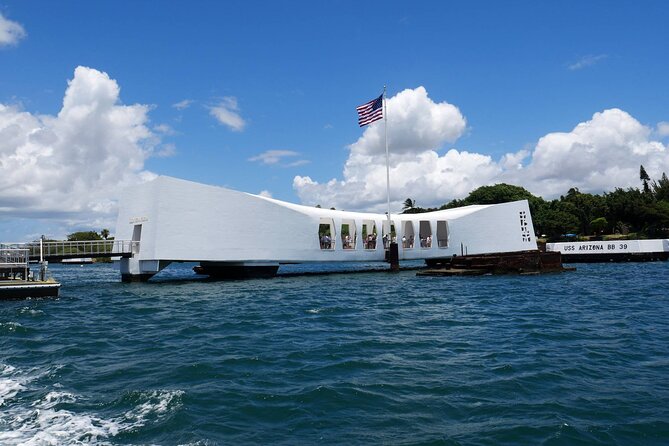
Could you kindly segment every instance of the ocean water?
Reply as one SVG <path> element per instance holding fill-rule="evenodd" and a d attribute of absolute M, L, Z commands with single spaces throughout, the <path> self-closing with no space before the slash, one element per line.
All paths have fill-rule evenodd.
<path fill-rule="evenodd" d="M 536 276 L 417 277 L 414 271 L 284 277 L 267 280 L 217 282 L 195 279 L 188 265 L 172 265 L 148 284 L 122 284 L 113 265 L 51 266 L 52 274 L 63 283 L 59 299 L 0 301 L 0 445 L 226 445 L 230 444 L 565 445 L 669 445 L 669 263 L 662 263 L 577 265 L 577 272 Z M 311 270 L 331 267 L 310 265 Z"/>

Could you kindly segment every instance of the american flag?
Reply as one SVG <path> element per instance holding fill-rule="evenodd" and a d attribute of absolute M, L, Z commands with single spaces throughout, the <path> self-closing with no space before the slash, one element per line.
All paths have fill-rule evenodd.
<path fill-rule="evenodd" d="M 383 118 L 383 94 L 378 97 L 356 108 L 359 118 L 358 117 L 359 126 L 362 127 L 375 121 Z"/>

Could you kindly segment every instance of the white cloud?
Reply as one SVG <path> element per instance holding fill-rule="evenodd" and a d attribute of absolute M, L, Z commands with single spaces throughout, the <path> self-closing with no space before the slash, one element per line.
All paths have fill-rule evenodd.
<path fill-rule="evenodd" d="M 477 166 L 482 170 L 497 169 L 490 157 L 451 150 L 441 157 L 435 150 L 440 148 L 446 143 L 456 141 L 466 130 L 466 121 L 457 107 L 446 102 L 436 103 L 429 98 L 424 87 L 407 89 L 388 99 L 388 141 L 392 151 L 391 158 L 392 196 L 401 202 L 406 198 L 404 191 L 421 190 L 425 197 L 434 200 L 445 194 L 452 195 L 452 186 L 466 191 L 473 179 L 462 174 L 461 164 Z M 298 176 L 294 178 L 293 186 L 303 203 L 311 205 L 320 203 L 328 207 L 333 206 L 339 209 L 360 209 L 379 210 L 385 199 L 386 184 L 384 124 L 381 120 L 367 127 L 359 140 L 349 146 L 350 154 L 345 164 L 342 181 L 334 179 L 322 185 L 308 177 Z"/>
<path fill-rule="evenodd" d="M 660 142 L 652 140 L 652 131 L 623 110 L 614 108 L 595 113 L 590 120 L 580 123 L 572 131 L 550 133 L 539 139 L 527 167 L 510 176 L 530 188 L 536 193 L 551 196 L 558 195 L 575 186 L 584 191 L 598 192 L 611 190 L 616 187 L 637 187 L 639 183 L 638 175 L 639 165 L 643 164 L 650 176 L 659 176 L 664 171 L 669 172 L 669 159 L 666 146 Z"/>
<path fill-rule="evenodd" d="M 248 159 L 250 161 L 254 162 L 256 161 L 268 165 L 273 165 L 282 162 L 286 158 L 292 158 L 300 155 L 299 152 L 288 150 L 269 150 Z M 283 165 L 283 167 L 295 167 L 307 164 L 311 161 L 301 159 Z"/>
<path fill-rule="evenodd" d="M 177 109 L 178 110 L 183 110 L 191 106 L 194 102 L 193 100 L 189 99 L 185 99 L 172 105 L 172 107 Z"/>
<path fill-rule="evenodd" d="M 239 113 L 239 109 L 236 97 L 224 97 L 216 106 L 209 106 L 210 114 L 222 124 L 227 126 L 234 131 L 241 131 L 245 128 L 246 123 Z"/>
<path fill-rule="evenodd" d="M 248 159 L 250 161 L 258 161 L 264 164 L 275 164 L 279 162 L 283 158 L 287 157 L 291 157 L 299 155 L 297 152 L 288 150 L 269 150 Z"/>
<path fill-rule="evenodd" d="M 163 135 L 170 136 L 172 136 L 176 134 L 176 132 L 172 127 L 167 124 L 160 124 L 153 127 L 154 131 Z"/>
<path fill-rule="evenodd" d="M 137 104 L 125 106 L 119 103 L 119 85 L 105 73 L 82 66 L 76 68 L 73 79 L 68 82 L 62 107 L 57 115 L 35 115 L 11 105 L 0 104 L 0 216 L 21 217 L 62 218 L 72 223 L 106 221 L 108 227 L 115 219 L 116 201 L 120 190 L 127 186 L 148 180 L 156 176 L 144 169 L 144 162 L 160 142 L 158 137 L 147 128 L 150 106 Z"/>
<path fill-rule="evenodd" d="M 177 152 L 175 144 L 168 143 L 167 144 L 163 144 L 154 148 L 151 153 L 154 157 L 165 158 L 175 156 Z"/>
<path fill-rule="evenodd" d="M 16 22 L 6 19 L 0 12 L 0 47 L 14 45 L 18 43 L 18 41 L 25 37 L 26 33 L 22 25 Z"/>
<path fill-rule="evenodd" d="M 393 152 L 402 154 L 438 148 L 445 142 L 454 142 L 462 135 L 466 127 L 466 121 L 457 107 L 446 102 L 438 103 L 433 102 L 428 96 L 425 88 L 421 86 L 415 89 L 407 89 L 387 100 L 388 140 L 389 146 L 393 146 Z M 384 133 L 384 126 L 383 121 L 379 121 L 367 127 L 361 138 L 350 146 L 351 152 L 366 155 L 385 154 Z"/>
<path fill-rule="evenodd" d="M 262 191 L 258 193 L 258 195 L 267 198 L 272 198 L 272 194 L 270 191 L 266 190 L 262 190 Z"/>
<path fill-rule="evenodd" d="M 311 161 L 304 159 L 300 159 L 284 165 L 286 166 L 284 167 L 296 167 L 304 165 L 309 164 Z"/>
<path fill-rule="evenodd" d="M 669 136 L 669 122 L 659 122 L 656 127 L 656 131 L 657 135 L 661 137 L 665 137 Z"/>
<path fill-rule="evenodd" d="M 610 109 L 594 114 L 592 119 L 579 124 L 570 132 L 550 133 L 541 138 L 534 147 L 506 154 L 497 161 L 486 155 L 453 148 L 440 155 L 440 148 L 462 135 L 465 130 L 465 121 L 456 107 L 446 103 L 437 104 L 428 99 L 423 87 L 403 92 L 389 100 L 389 117 L 395 116 L 398 122 L 390 121 L 389 136 L 391 153 L 390 163 L 392 211 L 400 210 L 402 201 L 409 197 L 424 207 L 440 205 L 454 198 L 462 198 L 479 186 L 505 182 L 525 187 L 533 193 L 550 198 L 566 193 L 569 188 L 578 187 L 581 191 L 598 193 L 620 187 L 638 187 L 638 168 L 642 163 L 651 177 L 656 178 L 669 170 L 668 147 L 652 139 L 653 131 L 622 110 Z M 350 153 L 343 170 L 343 178 L 320 183 L 308 176 L 295 176 L 293 187 L 304 204 L 311 205 L 319 203 L 324 206 L 350 210 L 384 211 L 386 196 L 386 169 L 382 135 L 383 127 L 382 123 L 367 129 L 360 139 L 350 146 Z M 451 111 L 440 115 L 439 110 Z M 396 100 L 402 94 L 402 101 Z"/>
<path fill-rule="evenodd" d="M 587 55 L 583 57 L 576 62 L 568 65 L 568 69 L 573 71 L 582 69 L 587 67 L 592 66 L 609 57 L 605 54 L 601 54 L 599 55 Z"/>

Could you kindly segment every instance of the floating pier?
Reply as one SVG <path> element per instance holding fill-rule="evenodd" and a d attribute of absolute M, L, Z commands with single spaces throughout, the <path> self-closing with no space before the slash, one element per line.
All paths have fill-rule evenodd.
<path fill-rule="evenodd" d="M 29 269 L 29 249 L 23 248 L 4 247 L 0 244 L 0 299 L 21 299 L 31 297 L 57 297 L 59 293 L 60 284 L 54 280 L 47 277 L 47 262 L 40 262 L 39 274 L 36 278 L 34 272 Z"/>
<path fill-rule="evenodd" d="M 56 297 L 59 295 L 60 283 L 53 281 L 36 281 L 10 280 L 6 281 L 0 279 L 0 300 L 21 299 L 29 298 L 52 297 Z"/>

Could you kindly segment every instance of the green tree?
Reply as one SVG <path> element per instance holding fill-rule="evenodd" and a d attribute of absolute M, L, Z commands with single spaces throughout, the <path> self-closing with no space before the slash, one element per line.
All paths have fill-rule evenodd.
<path fill-rule="evenodd" d="M 641 166 L 640 164 L 640 180 L 642 181 L 643 187 L 643 192 L 647 194 L 648 192 L 649 194 L 650 190 L 649 184 L 650 178 L 642 164 Z"/>
<path fill-rule="evenodd" d="M 443 210 L 455 208 L 465 206 L 469 204 L 463 199 L 454 199 L 438 208 L 440 209 L 438 210 Z"/>
<path fill-rule="evenodd" d="M 521 187 L 504 183 L 493 185 L 480 187 L 471 192 L 465 200 L 470 204 L 494 204 L 514 201 L 526 199 L 528 200 L 537 198 L 527 190 Z"/>
<path fill-rule="evenodd" d="M 545 235 L 551 240 L 561 239 L 564 235 L 578 232 L 579 220 L 573 213 L 573 205 L 557 200 L 552 200 L 538 209 L 537 213 L 532 215 L 535 226 L 535 230 L 540 234 Z"/>
<path fill-rule="evenodd" d="M 571 211 L 579 221 L 579 227 L 577 232 L 586 235 L 591 234 L 592 230 L 590 226 L 591 222 L 595 219 L 606 215 L 606 201 L 600 196 L 587 193 L 582 193 L 576 188 L 571 188 L 568 192 L 566 196 L 561 197 L 561 200 L 569 204 Z"/>
<path fill-rule="evenodd" d="M 100 233 L 100 236 L 105 240 L 107 240 L 110 234 L 110 231 L 107 229 L 102 229 Z"/>
<path fill-rule="evenodd" d="M 495 204 L 521 200 L 527 200 L 532 205 L 544 200 L 534 195 L 525 189 L 518 186 L 501 183 L 496 185 L 486 186 L 481 186 L 470 193 L 465 199 L 461 200 L 454 199 L 446 205 L 442 206 L 444 209 L 475 204 Z"/>
<path fill-rule="evenodd" d="M 667 177 L 666 173 L 663 173 L 661 179 L 656 182 L 654 180 L 652 183 L 652 188 L 653 194 L 655 199 L 659 201 L 665 201 L 669 202 L 669 180 Z"/>
<path fill-rule="evenodd" d="M 414 208 L 416 204 L 415 200 L 410 199 L 412 198 L 408 198 L 404 201 L 403 206 L 403 213 L 405 213 L 409 210 L 413 209 Z"/>
<path fill-rule="evenodd" d="M 476 189 L 463 199 L 455 199 L 441 206 L 440 210 L 476 204 L 494 204 L 525 199 L 528 201 L 536 234 L 545 234 L 550 238 L 555 239 L 570 233 L 577 233 L 585 235 L 598 234 L 608 230 L 626 234 L 630 231 L 649 237 L 669 237 L 669 179 L 664 172 L 658 181 L 651 180 L 644 168 L 640 165 L 640 177 L 644 185 L 644 191 L 637 188 L 622 189 L 618 188 L 600 195 L 580 192 L 576 187 L 569 189 L 565 195 L 556 200 L 548 201 L 533 195 L 522 187 L 502 183 L 491 186 L 484 186 Z M 415 207 L 405 212 L 411 213 L 426 211 L 420 208 Z"/>
<path fill-rule="evenodd" d="M 416 206 L 416 201 L 408 198 L 403 202 L 403 209 L 402 214 L 417 214 L 437 210 L 433 208 L 427 208 L 427 209 L 420 207 Z"/>
<path fill-rule="evenodd" d="M 630 228 L 634 232 L 638 232 L 643 228 L 645 219 L 643 210 L 646 200 L 639 189 L 630 188 L 626 190 L 617 187 L 614 191 L 604 194 L 605 199 L 607 206 L 607 211 L 606 215 L 607 221 L 617 227 L 625 226 Z"/>
<path fill-rule="evenodd" d="M 453 208 L 476 204 L 494 204 L 522 200 L 527 200 L 529 204 L 530 212 L 534 219 L 539 212 L 540 208 L 545 205 L 545 200 L 534 195 L 525 189 L 521 187 L 504 183 L 494 185 L 479 187 L 470 193 L 466 198 L 461 200 L 455 199 L 441 207 L 440 210 Z M 539 231 L 535 220 L 534 228 L 535 233 Z"/>
<path fill-rule="evenodd" d="M 102 237 L 97 232 L 93 231 L 78 231 L 80 232 L 75 232 L 68 235 L 67 238 L 68 241 L 83 241 L 98 240 L 102 240 Z"/>
<path fill-rule="evenodd" d="M 605 217 L 599 217 L 590 222 L 590 227 L 591 229 L 594 233 L 599 234 L 603 233 L 607 228 L 609 226 L 608 222 Z"/>
<path fill-rule="evenodd" d="M 653 238 L 662 238 L 667 236 L 669 225 L 669 202 L 665 201 L 657 201 L 652 203 L 646 204 L 641 209 L 643 221 L 642 233 L 647 236 Z"/>

